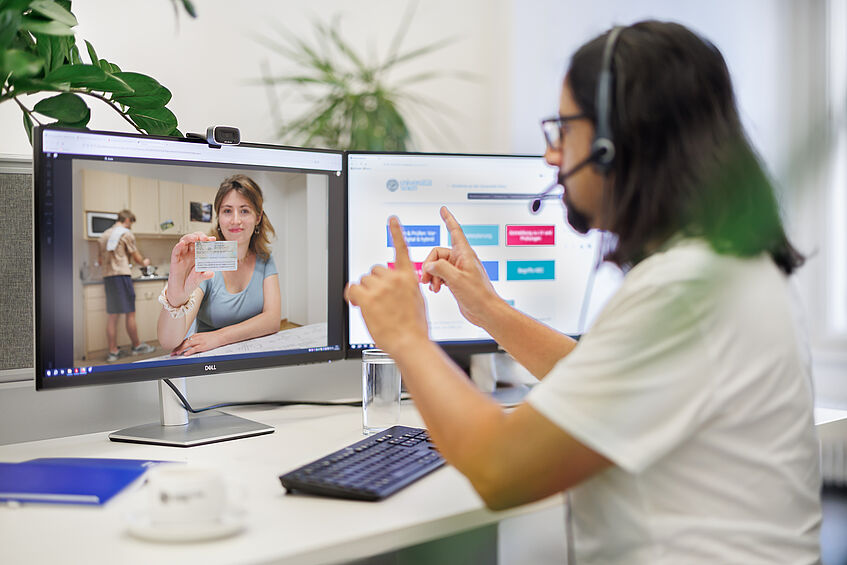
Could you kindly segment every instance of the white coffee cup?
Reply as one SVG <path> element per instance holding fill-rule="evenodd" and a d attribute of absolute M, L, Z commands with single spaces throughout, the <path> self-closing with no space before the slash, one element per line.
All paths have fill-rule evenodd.
<path fill-rule="evenodd" d="M 160 525 L 219 520 L 226 509 L 227 501 L 226 483 L 218 471 L 209 468 L 187 465 L 166 464 L 152 469 L 148 472 L 146 488 L 150 523 Z"/>

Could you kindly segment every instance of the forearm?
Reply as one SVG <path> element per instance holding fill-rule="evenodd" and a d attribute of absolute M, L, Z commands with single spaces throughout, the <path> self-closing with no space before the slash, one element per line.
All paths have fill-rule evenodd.
<path fill-rule="evenodd" d="M 496 459 L 495 443 L 501 428 L 507 419 L 501 407 L 489 397 L 480 392 L 465 375 L 438 346 L 427 340 L 404 347 L 401 353 L 393 355 L 403 377 L 404 383 L 410 392 L 431 436 L 441 452 L 450 463 L 470 479 L 475 488 L 481 493 L 490 491 L 493 478 L 490 471 L 502 467 Z"/>
<path fill-rule="evenodd" d="M 542 379 L 560 359 L 569 354 L 576 344 L 575 340 L 524 314 L 502 301 L 498 300 L 492 304 L 486 317 L 481 326 L 494 338 L 497 343 L 537 378 Z"/>
<path fill-rule="evenodd" d="M 214 331 L 222 342 L 221 346 L 271 334 L 279 331 L 280 317 L 270 312 L 263 312 L 259 314 L 239 323 L 227 326 Z"/>
<path fill-rule="evenodd" d="M 157 336 L 161 346 L 166 350 L 172 350 L 178 346 L 183 340 L 193 320 L 185 316 L 176 318 L 172 318 L 170 314 L 162 308 L 159 315 L 157 326 Z"/>

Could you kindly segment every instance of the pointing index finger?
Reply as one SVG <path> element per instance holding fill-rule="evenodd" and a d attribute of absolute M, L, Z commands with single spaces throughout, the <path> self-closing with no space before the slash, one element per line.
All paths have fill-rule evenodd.
<path fill-rule="evenodd" d="M 453 248 L 458 243 L 464 245 L 469 245 L 467 240 L 458 222 L 445 205 L 440 208 L 440 213 L 445 225 L 450 233 Z"/>
<path fill-rule="evenodd" d="M 410 259 L 406 242 L 401 224 L 396 216 L 389 217 L 389 226 L 395 251 L 395 268 L 409 269 L 413 268 Z"/>

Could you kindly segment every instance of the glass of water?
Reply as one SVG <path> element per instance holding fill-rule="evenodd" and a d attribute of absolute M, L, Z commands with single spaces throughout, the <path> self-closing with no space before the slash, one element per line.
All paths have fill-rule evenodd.
<path fill-rule="evenodd" d="M 399 422 L 401 390 L 401 377 L 400 372 L 393 360 L 384 352 L 378 349 L 370 349 L 362 352 L 363 411 L 363 433 L 366 435 L 378 432 L 395 425 Z"/>

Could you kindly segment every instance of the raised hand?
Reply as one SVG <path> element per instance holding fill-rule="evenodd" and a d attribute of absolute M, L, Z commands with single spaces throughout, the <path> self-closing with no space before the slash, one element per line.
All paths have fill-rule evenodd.
<path fill-rule="evenodd" d="M 193 269 L 195 265 L 194 256 L 194 244 L 198 241 L 213 241 L 217 238 L 199 232 L 195 232 L 182 237 L 172 250 L 167 292 L 168 300 L 172 306 L 177 307 L 185 303 L 202 280 L 210 279 L 214 276 L 214 272 L 197 272 Z"/>
<path fill-rule="evenodd" d="M 358 284 L 350 284 L 345 292 L 345 297 L 351 305 L 359 307 L 369 331 L 377 346 L 392 355 L 407 346 L 411 346 L 417 341 L 428 340 L 428 327 L 425 305 L 420 289 L 414 266 L 410 258 L 399 220 L 394 216 L 388 220 L 395 250 L 395 267 L 392 271 L 384 266 L 375 266 L 368 275 L 363 276 Z"/>
<path fill-rule="evenodd" d="M 431 291 L 438 293 L 444 284 L 450 289 L 457 302 L 461 312 L 466 319 L 477 326 L 485 327 L 487 315 L 493 303 L 501 300 L 494 289 L 482 264 L 465 237 L 461 227 L 452 214 L 445 206 L 440 209 L 441 216 L 450 234 L 452 242 L 452 248 L 434 248 L 423 262 L 421 283 L 429 283 Z"/>

